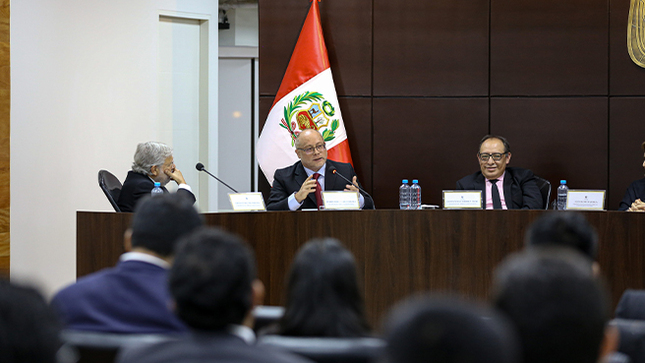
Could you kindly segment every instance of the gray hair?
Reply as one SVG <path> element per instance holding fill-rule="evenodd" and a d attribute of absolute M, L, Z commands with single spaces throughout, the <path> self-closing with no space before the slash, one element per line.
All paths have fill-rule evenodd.
<path fill-rule="evenodd" d="M 132 165 L 132 170 L 135 172 L 147 175 L 151 174 L 150 170 L 152 166 L 161 166 L 168 157 L 172 156 L 173 151 L 172 148 L 165 144 L 158 142 L 151 141 L 144 143 L 138 143 L 134 157 L 134 161 Z"/>

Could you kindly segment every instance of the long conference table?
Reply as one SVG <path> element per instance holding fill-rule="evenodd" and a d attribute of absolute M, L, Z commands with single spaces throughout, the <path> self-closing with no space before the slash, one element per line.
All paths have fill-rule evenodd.
<path fill-rule="evenodd" d="M 266 285 L 265 305 L 283 305 L 283 290 L 290 263 L 299 247 L 313 237 L 336 237 L 355 255 L 364 294 L 368 319 L 376 325 L 392 305 L 411 294 L 425 291 L 455 293 L 470 299 L 484 300 L 488 298 L 494 268 L 509 254 L 522 249 L 524 235 L 531 222 L 545 212 L 524 210 L 498 211 L 413 210 L 373 210 L 366 211 L 282 212 L 210 213 L 203 214 L 206 224 L 219 227 L 243 236 L 255 250 L 258 267 L 258 276 Z M 645 213 L 609 212 L 583 212 L 600 236 L 599 263 L 608 284 L 614 306 L 626 288 L 645 289 Z M 115 264 L 123 251 L 123 233 L 129 226 L 132 214 L 108 212 L 79 212 L 77 214 L 77 277 L 82 276 Z"/>

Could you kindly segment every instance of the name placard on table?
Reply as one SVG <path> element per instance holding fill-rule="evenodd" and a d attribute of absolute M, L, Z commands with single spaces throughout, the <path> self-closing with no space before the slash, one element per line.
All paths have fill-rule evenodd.
<path fill-rule="evenodd" d="M 232 207 L 234 211 L 266 211 L 266 209 L 262 195 L 260 192 L 249 192 L 247 193 L 234 193 L 228 194 Z"/>
<path fill-rule="evenodd" d="M 482 209 L 482 190 L 442 190 L 443 200 L 443 209 Z"/>
<path fill-rule="evenodd" d="M 322 194 L 324 209 L 329 210 L 356 210 L 360 209 L 359 197 L 358 192 L 352 191 L 323 191 Z"/>
<path fill-rule="evenodd" d="M 605 210 L 605 190 L 581 190 L 569 189 L 567 195 L 567 203 L 566 210 Z"/>

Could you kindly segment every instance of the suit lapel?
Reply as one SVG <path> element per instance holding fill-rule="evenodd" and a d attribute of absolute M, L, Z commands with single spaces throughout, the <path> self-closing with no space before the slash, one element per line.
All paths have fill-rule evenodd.
<path fill-rule="evenodd" d="M 478 174 L 474 181 L 474 189 L 477 190 L 481 190 L 482 192 L 482 208 L 486 210 L 486 202 L 487 198 L 486 193 L 486 188 L 485 179 L 482 173 Z"/>
<path fill-rule="evenodd" d="M 513 179 L 512 173 L 509 172 L 508 168 L 507 168 L 505 173 L 504 180 L 504 196 L 506 205 L 508 209 L 516 209 L 515 205 L 515 201 L 513 199 L 512 189 Z"/>

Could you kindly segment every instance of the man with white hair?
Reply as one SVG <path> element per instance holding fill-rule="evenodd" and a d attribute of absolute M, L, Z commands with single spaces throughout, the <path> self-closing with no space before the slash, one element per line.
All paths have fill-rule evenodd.
<path fill-rule="evenodd" d="M 154 182 L 159 182 L 164 192 L 168 192 L 165 186 L 171 179 L 178 184 L 177 194 L 182 196 L 192 203 L 194 203 L 196 199 L 190 187 L 186 182 L 180 170 L 176 168 L 172 154 L 173 152 L 172 148 L 165 144 L 158 142 L 152 141 L 138 144 L 134 157 L 134 161 L 132 165 L 132 170 L 128 172 L 126 179 L 123 184 L 117 204 L 122 212 L 133 212 L 136 205 L 140 198 L 149 195 L 154 186 Z"/>

